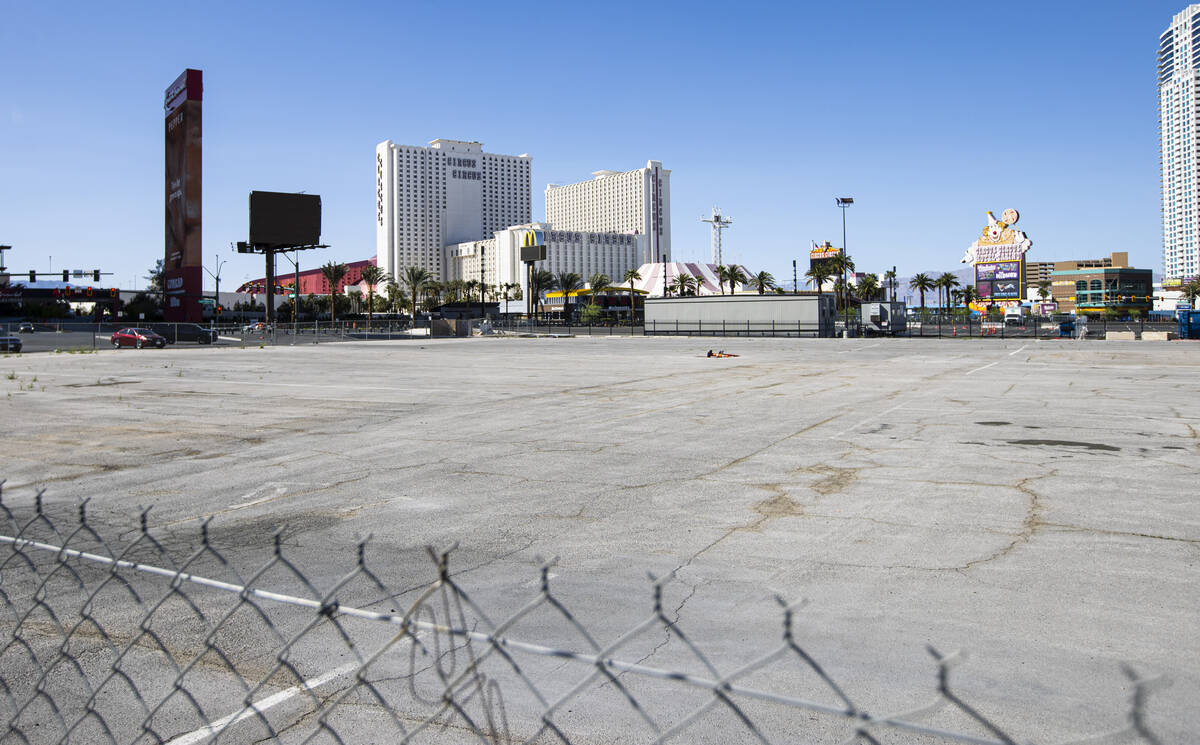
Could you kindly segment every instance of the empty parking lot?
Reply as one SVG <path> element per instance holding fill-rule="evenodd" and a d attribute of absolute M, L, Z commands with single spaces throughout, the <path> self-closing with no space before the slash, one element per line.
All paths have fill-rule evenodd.
<path fill-rule="evenodd" d="M 651 613 L 654 577 L 664 578 L 664 610 L 725 673 L 779 643 L 782 613 L 776 599 L 808 600 L 795 619 L 804 646 L 862 707 L 881 713 L 913 709 L 933 698 L 935 668 L 925 646 L 972 653 L 953 673 L 973 701 L 1023 738 L 1053 741 L 1121 728 L 1130 689 L 1119 663 L 1172 679 L 1152 697 L 1146 715 L 1167 742 L 1179 742 L 1199 727 L 1200 655 L 1195 632 L 1200 525 L 1195 502 L 1197 348 L 1186 343 L 957 340 L 598 339 L 509 338 L 245 348 L 23 355 L 0 358 L 6 440 L 0 459 L 5 505 L 27 511 L 37 490 L 60 516 L 89 497 L 88 514 L 117 534 L 135 529 L 137 511 L 150 506 L 151 524 L 186 544 L 208 518 L 213 543 L 248 565 L 269 556 L 276 525 L 287 555 L 316 587 L 327 588 L 354 566 L 356 544 L 370 534 L 371 564 L 395 591 L 372 608 L 395 611 L 437 576 L 423 548 L 450 549 L 453 575 L 496 620 L 505 619 L 539 592 L 539 566 L 550 559 L 554 594 L 601 643 L 615 639 Z M 670 670 L 705 671 L 673 635 L 656 629 L 621 649 L 620 659 Z M 561 717 L 577 727 L 572 742 L 617 742 L 602 722 L 620 722 L 628 708 L 616 696 L 595 698 Z M 788 663 L 756 673 L 755 686 L 836 703 L 804 667 Z M 682 741 L 738 741 L 746 730 L 732 715 L 682 734 Z M 294 663 L 306 680 L 336 672 L 348 659 L 312 648 Z M 535 615 L 511 630 L 518 639 L 559 643 L 559 620 Z M 510 714 L 517 734 L 533 732 L 540 712 L 513 693 Z M 797 730 L 787 708 L 758 714 L 762 729 Z M 820 736 L 846 737 L 845 725 L 803 717 Z M 670 698 L 649 686 L 636 695 L 669 712 Z M 953 712 L 937 725 L 986 734 Z M 565 669 L 548 666 L 545 685 L 573 680 Z M 276 590 L 303 595 L 299 584 L 280 578 Z M 704 353 L 719 347 L 740 357 L 710 360 Z"/>

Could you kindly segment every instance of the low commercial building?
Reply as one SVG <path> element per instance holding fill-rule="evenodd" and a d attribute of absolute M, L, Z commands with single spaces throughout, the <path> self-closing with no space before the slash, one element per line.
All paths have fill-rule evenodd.
<path fill-rule="evenodd" d="M 755 294 L 694 297 L 647 298 L 645 302 L 645 330 L 647 334 L 673 334 L 782 335 L 829 337 L 834 335 L 835 312 L 833 295 L 823 294 L 759 295 Z"/>
<path fill-rule="evenodd" d="M 1135 311 L 1144 313 L 1153 309 L 1153 282 L 1151 270 L 1128 267 L 1128 252 L 1115 252 L 1106 258 L 1056 262 L 1051 278 L 1052 300 L 1057 303 L 1059 312 L 1082 314 L 1091 313 L 1103 313 L 1110 310 L 1122 315 Z"/>

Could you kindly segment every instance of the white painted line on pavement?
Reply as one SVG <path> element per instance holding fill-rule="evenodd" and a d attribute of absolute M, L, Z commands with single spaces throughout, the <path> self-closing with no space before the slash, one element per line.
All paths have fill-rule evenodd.
<path fill-rule="evenodd" d="M 305 691 L 315 689 L 358 668 L 358 663 L 348 663 L 319 677 L 307 680 L 300 684 L 253 703 L 235 714 L 231 714 L 204 727 L 169 740 L 165 745 L 191 745 L 207 740 L 232 725 L 261 713 Z"/>
<path fill-rule="evenodd" d="M 1016 350 L 1010 353 L 1009 356 L 1012 356 L 1022 351 L 1028 347 L 1030 345 L 1023 345 L 1023 346 Z"/>
<path fill-rule="evenodd" d="M 997 361 L 972 370 L 964 374 L 966 375 L 970 375 L 974 373 L 991 367 L 1000 363 Z"/>

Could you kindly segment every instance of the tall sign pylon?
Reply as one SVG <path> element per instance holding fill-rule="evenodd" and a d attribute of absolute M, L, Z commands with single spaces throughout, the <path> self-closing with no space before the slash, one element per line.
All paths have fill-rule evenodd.
<path fill-rule="evenodd" d="M 712 253 L 711 260 L 713 264 L 719 265 L 723 265 L 722 254 L 722 231 L 732 224 L 732 218 L 722 215 L 719 207 L 715 206 L 712 209 L 712 215 L 708 218 L 701 218 L 702 222 L 710 223 L 712 234 Z"/>

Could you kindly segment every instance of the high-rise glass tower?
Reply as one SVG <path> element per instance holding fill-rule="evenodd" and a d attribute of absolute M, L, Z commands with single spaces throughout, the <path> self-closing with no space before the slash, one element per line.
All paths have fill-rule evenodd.
<path fill-rule="evenodd" d="M 1158 80 L 1164 278 L 1200 277 L 1200 216 L 1197 212 L 1200 196 L 1200 151 L 1197 146 L 1200 135 L 1200 4 L 1193 4 L 1174 16 L 1168 29 L 1161 34 L 1158 55 Z"/>

